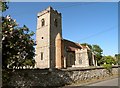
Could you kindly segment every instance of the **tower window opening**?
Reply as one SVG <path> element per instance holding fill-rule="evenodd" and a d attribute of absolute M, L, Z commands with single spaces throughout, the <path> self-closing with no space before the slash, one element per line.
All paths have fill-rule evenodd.
<path fill-rule="evenodd" d="M 41 52 L 41 60 L 43 60 L 43 52 Z"/>
<path fill-rule="evenodd" d="M 57 28 L 58 24 L 57 19 L 54 19 L 54 26 L 56 26 Z"/>
<path fill-rule="evenodd" d="M 43 18 L 41 21 L 41 26 L 44 26 L 45 24 L 45 20 Z"/>
<path fill-rule="evenodd" d="M 82 60 L 80 58 L 79 63 L 80 64 L 82 64 Z"/>

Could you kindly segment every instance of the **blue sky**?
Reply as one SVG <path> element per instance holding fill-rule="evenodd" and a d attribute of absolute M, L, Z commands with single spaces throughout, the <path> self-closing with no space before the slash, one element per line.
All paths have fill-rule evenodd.
<path fill-rule="evenodd" d="M 118 53 L 118 3 L 116 2 L 93 2 L 95 3 L 89 2 L 55 2 L 51 3 L 45 2 L 47 3 L 41 2 L 18 2 L 11 2 L 13 3 L 9 3 L 9 9 L 5 12 L 2 14 L 5 15 L 10 14 L 13 19 L 17 19 L 16 20 L 19 25 L 19 26 L 23 26 L 24 24 L 33 31 L 36 32 L 36 27 L 37 19 L 36 21 L 37 15 L 37 13 L 45 9 L 49 6 L 51 6 L 55 9 L 62 13 L 62 28 L 63 38 L 76 42 L 83 43 L 96 44 L 100 46 L 103 50 L 105 55 L 113 55 L 117 53 Z M 35 39 L 35 35 L 33 38 Z"/>

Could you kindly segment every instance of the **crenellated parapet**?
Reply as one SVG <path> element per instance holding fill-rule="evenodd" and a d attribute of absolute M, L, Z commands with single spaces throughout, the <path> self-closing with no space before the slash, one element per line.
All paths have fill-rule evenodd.
<path fill-rule="evenodd" d="M 56 10 L 54 10 L 50 5 L 47 9 L 43 10 L 37 14 L 37 17 L 39 17 L 47 13 L 51 12 L 57 15 L 61 16 L 61 13 Z"/>

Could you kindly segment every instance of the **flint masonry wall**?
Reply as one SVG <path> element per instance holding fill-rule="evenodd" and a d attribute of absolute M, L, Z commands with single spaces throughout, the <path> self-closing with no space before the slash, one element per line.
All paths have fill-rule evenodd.
<path fill-rule="evenodd" d="M 76 81 L 81 80 L 81 81 L 83 80 L 87 80 L 95 78 L 105 77 L 109 77 L 110 75 L 108 71 L 102 67 L 96 67 L 98 68 L 92 67 L 94 68 L 83 68 L 85 69 L 78 68 L 62 69 L 63 70 L 54 69 L 53 71 L 46 69 L 32 69 L 34 70 L 29 69 L 13 70 L 15 71 L 9 70 L 7 71 L 9 76 L 9 80 L 5 83 L 3 83 L 3 86 L 18 86 L 16 87 L 20 86 L 21 88 L 24 87 L 22 88 L 27 88 L 31 86 L 35 87 L 36 86 L 40 86 L 44 87 L 49 86 L 63 86 L 67 84 L 70 84 Z M 116 66 L 115 65 L 112 69 L 112 74 L 118 74 L 118 67 Z"/>

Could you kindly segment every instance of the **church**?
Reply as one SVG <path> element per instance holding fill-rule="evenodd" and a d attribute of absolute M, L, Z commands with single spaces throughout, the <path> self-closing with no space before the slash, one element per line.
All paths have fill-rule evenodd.
<path fill-rule="evenodd" d="M 65 39 L 62 36 L 62 15 L 58 11 L 53 9 L 52 7 L 48 7 L 48 8 L 42 11 L 37 14 L 37 22 L 36 39 L 36 47 L 35 51 L 36 55 L 35 58 L 36 64 L 36 68 L 57 68 L 59 69 L 71 67 L 84 67 L 93 66 L 97 66 L 97 61 L 93 52 L 91 52 L 90 48 L 88 46 L 84 46 L 78 43 L 76 43 L 72 41 Z"/>

